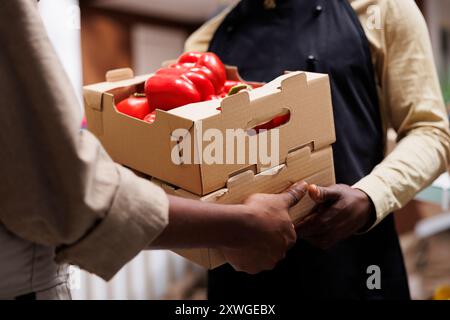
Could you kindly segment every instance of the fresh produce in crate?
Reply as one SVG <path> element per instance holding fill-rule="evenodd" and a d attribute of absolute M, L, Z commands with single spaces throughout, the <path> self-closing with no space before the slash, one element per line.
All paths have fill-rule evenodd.
<path fill-rule="evenodd" d="M 226 70 L 224 65 L 220 59 L 216 54 L 209 52 L 204 53 L 196 52 L 186 52 L 179 57 L 177 64 L 187 67 L 192 67 L 196 68 L 201 72 L 205 68 L 211 71 L 212 75 L 209 75 L 209 78 L 216 90 L 216 95 L 221 93 L 226 80 Z"/>
<path fill-rule="evenodd" d="M 187 73 L 181 72 L 175 69 L 168 69 L 164 68 L 157 71 L 155 75 L 151 76 L 146 82 L 145 86 L 145 90 L 149 105 L 154 109 L 159 109 L 167 111 L 177 107 L 202 101 L 202 95 L 194 82 L 189 78 L 193 79 L 194 77 L 192 73 L 188 77 Z M 197 83 L 200 82 L 197 76 Z"/>
<path fill-rule="evenodd" d="M 217 100 L 222 99 L 228 96 L 229 95 L 223 92 L 218 95 L 214 94 L 207 97 L 206 100 Z"/>
<path fill-rule="evenodd" d="M 226 66 L 227 81 L 222 88 L 223 92 L 233 86 L 237 94 L 219 100 L 192 103 L 167 111 L 156 109 L 155 114 L 149 114 L 142 120 L 125 115 L 117 110 L 117 105 L 137 92 L 145 92 L 145 83 L 153 75 L 149 74 L 135 76 L 131 68 L 108 71 L 105 82 L 84 87 L 84 99 L 89 125 L 89 130 L 97 136 L 115 161 L 123 165 L 200 196 L 215 193 L 214 197 L 223 198 L 221 192 L 214 193 L 220 189 L 226 189 L 236 183 L 235 176 L 243 173 L 242 183 L 246 184 L 252 182 L 251 171 L 256 175 L 272 168 L 268 173 L 277 175 L 284 172 L 279 166 L 283 161 L 287 166 L 288 152 L 296 152 L 301 146 L 314 144 L 310 151 L 314 152 L 331 143 L 332 113 L 327 113 L 331 108 L 328 76 L 301 72 L 281 75 L 266 84 L 242 80 L 237 66 Z M 261 131 L 271 127 L 267 124 L 277 116 L 291 115 L 289 122 L 279 127 L 271 129 L 266 135 L 262 132 L 254 139 L 259 130 L 253 130 L 263 125 Z M 249 84 L 254 88 L 249 93 L 246 85 L 241 86 L 240 82 Z M 232 144 L 233 160 L 227 151 Z M 281 146 L 273 143 L 278 136 Z M 325 142 L 321 136 L 328 136 Z M 169 66 L 174 61 L 164 64 Z M 232 183 L 227 183 L 232 176 Z M 251 166 L 251 170 L 245 170 Z"/>
<path fill-rule="evenodd" d="M 218 56 L 213 53 L 188 52 L 181 55 L 176 63 L 172 64 L 167 67 L 159 69 L 156 73 L 147 79 L 144 86 L 145 94 L 137 94 L 120 102 L 117 106 L 117 110 L 128 115 L 145 121 L 149 123 L 153 123 L 155 119 L 155 114 L 154 110 L 159 109 L 166 111 L 189 104 L 204 101 L 222 99 L 230 95 L 235 94 L 243 90 L 251 90 L 252 86 L 241 81 L 232 80 L 226 79 L 226 68 Z M 262 129 L 270 130 L 283 124 L 289 121 L 289 114 L 278 116 L 254 129 L 258 131 Z"/>
<path fill-rule="evenodd" d="M 119 112 L 123 113 L 128 115 L 142 120 L 147 115 L 154 110 L 149 105 L 147 98 L 144 94 L 135 93 L 135 94 L 126 99 L 121 101 L 116 107 Z"/>
<path fill-rule="evenodd" d="M 158 108 L 166 111 L 181 106 L 192 103 L 220 98 L 225 96 L 223 90 L 226 79 L 226 72 L 225 67 L 218 57 L 212 53 L 199 53 L 191 52 L 183 54 L 179 59 L 177 63 L 173 64 L 166 68 L 162 68 L 146 81 L 145 87 L 145 91 L 151 108 Z"/>
<path fill-rule="evenodd" d="M 248 86 L 248 85 L 242 82 L 233 80 L 227 80 L 224 85 L 222 92 L 227 92 L 225 93 L 229 94 L 231 89 L 238 86 L 242 86 L 243 85 Z"/>

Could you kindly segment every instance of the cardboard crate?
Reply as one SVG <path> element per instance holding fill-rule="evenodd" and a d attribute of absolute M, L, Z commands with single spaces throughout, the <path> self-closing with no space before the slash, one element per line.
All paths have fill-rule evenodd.
<path fill-rule="evenodd" d="M 237 204 L 241 203 L 249 196 L 254 193 L 280 193 L 297 181 L 304 180 L 308 182 L 324 186 L 333 185 L 335 182 L 332 147 L 327 147 L 317 151 L 312 151 L 311 146 L 307 146 L 291 152 L 287 155 L 286 163 L 255 175 L 254 171 L 247 171 L 235 176 L 227 181 L 226 188 L 221 189 L 208 195 L 201 197 L 153 178 L 153 182 L 159 185 L 169 194 L 192 199 L 223 204 Z M 204 249 L 196 249 L 180 250 L 174 251 L 178 254 L 205 268 L 212 269 L 217 267 L 225 263 L 225 259 L 219 250 L 206 248 Z M 307 196 L 298 204 L 290 209 L 289 213 L 294 223 L 299 221 L 311 212 L 314 202 Z"/>
<path fill-rule="evenodd" d="M 181 188 L 196 195 L 202 196 L 223 188 L 232 181 L 233 176 L 250 169 L 257 174 L 286 162 L 289 152 L 310 145 L 313 152 L 329 147 L 335 140 L 335 136 L 329 80 L 327 75 L 301 72 L 294 72 L 283 75 L 259 88 L 249 92 L 242 92 L 224 99 L 197 103 L 188 105 L 168 111 L 156 110 L 156 122 L 150 124 L 118 112 L 114 104 L 137 92 L 143 92 L 144 82 L 150 75 L 134 77 L 132 71 L 128 69 L 109 73 L 107 82 L 91 85 L 84 88 L 85 107 L 88 127 L 99 139 L 109 154 L 116 162 Z M 239 163 L 233 164 L 194 162 L 202 158 L 203 152 L 212 142 L 204 140 L 202 134 L 211 130 L 218 130 L 225 138 L 227 129 L 242 129 L 243 133 L 279 115 L 290 112 L 290 119 L 288 123 L 266 133 L 269 139 L 279 132 L 279 148 L 277 161 L 266 164 L 260 159 L 249 159 L 249 151 L 252 147 L 247 136 L 244 140 L 245 159 Z M 183 137 L 174 137 L 175 129 L 184 129 L 192 138 L 190 144 L 191 153 L 187 158 L 185 153 L 178 152 Z M 241 80 L 235 68 L 227 67 L 228 79 Z M 238 153 L 238 145 L 236 141 L 234 155 Z M 227 141 L 222 141 L 223 147 Z"/>

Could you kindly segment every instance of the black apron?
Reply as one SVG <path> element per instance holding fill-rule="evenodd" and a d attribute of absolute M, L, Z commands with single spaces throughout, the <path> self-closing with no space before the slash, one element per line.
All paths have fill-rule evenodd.
<path fill-rule="evenodd" d="M 227 64 L 236 65 L 244 79 L 251 81 L 270 81 L 287 70 L 302 70 L 330 74 L 337 141 L 333 147 L 337 183 L 352 185 L 368 174 L 383 158 L 383 134 L 376 85 L 369 44 L 359 20 L 347 0 L 279 0 L 275 9 L 265 9 L 263 0 L 243 0 L 230 12 L 216 32 L 211 42 L 209 50 L 216 53 Z M 300 238 L 295 247 L 288 252 L 287 256 L 274 270 L 253 276 L 236 272 L 228 265 L 209 272 L 209 296 L 210 300 L 225 299 L 303 299 L 409 299 L 409 292 L 404 265 L 393 216 L 391 214 L 369 233 L 352 237 L 325 251 L 313 247 Z M 381 290 L 369 290 L 366 282 L 369 276 L 366 269 L 372 265 L 380 266 L 381 273 Z"/>

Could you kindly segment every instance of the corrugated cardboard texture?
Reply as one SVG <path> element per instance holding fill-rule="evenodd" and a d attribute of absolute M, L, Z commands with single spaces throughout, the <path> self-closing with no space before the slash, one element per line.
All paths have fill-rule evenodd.
<path fill-rule="evenodd" d="M 160 185 L 167 193 L 183 197 L 224 204 L 236 204 L 241 203 L 249 196 L 254 193 L 278 193 L 283 191 L 293 183 L 298 181 L 305 180 L 310 183 L 327 186 L 335 183 L 332 148 L 328 147 L 315 152 L 311 152 L 311 147 L 307 146 L 293 152 L 289 153 L 286 163 L 259 174 L 255 175 L 250 171 L 244 172 L 234 177 L 227 182 L 227 187 L 202 197 L 197 196 L 184 190 L 169 185 L 153 178 L 153 182 Z M 220 251 L 211 249 L 195 249 L 191 250 L 179 250 L 175 252 L 180 255 L 208 269 L 212 269 L 225 263 L 225 260 Z M 309 214 L 314 205 L 313 201 L 306 196 L 301 202 L 290 210 L 290 215 L 294 223 L 299 221 Z"/>
<path fill-rule="evenodd" d="M 312 144 L 314 152 L 326 147 L 335 142 L 335 136 L 329 82 L 327 75 L 298 72 L 293 72 L 280 77 L 262 87 L 249 92 L 242 92 L 221 101 L 212 101 L 189 105 L 166 112 L 157 110 L 155 123 L 150 124 L 117 112 L 115 104 L 135 92 L 142 92 L 147 75 L 123 80 L 115 73 L 113 78 L 116 82 L 107 82 L 85 87 L 84 92 L 88 127 L 101 141 L 107 151 L 114 160 L 129 167 L 177 186 L 198 195 L 205 195 L 225 187 L 230 177 L 250 167 L 257 173 L 267 169 L 260 162 L 252 166 L 247 156 L 244 164 L 188 164 L 176 165 L 171 158 L 172 149 L 178 144 L 170 140 L 173 130 L 183 128 L 190 131 L 191 138 L 209 129 L 217 129 L 225 135 L 225 129 L 249 129 L 281 113 L 289 111 L 291 115 L 289 122 L 279 127 L 280 139 L 279 162 L 272 165 L 276 166 L 286 162 L 288 152 L 308 144 Z M 235 69 L 228 69 L 229 74 L 239 79 Z M 210 143 L 199 141 L 200 151 Z M 248 155 L 248 139 L 245 146 Z"/>

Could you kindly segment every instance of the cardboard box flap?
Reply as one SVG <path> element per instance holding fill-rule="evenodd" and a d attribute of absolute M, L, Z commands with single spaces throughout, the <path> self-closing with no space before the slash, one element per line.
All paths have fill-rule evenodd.
<path fill-rule="evenodd" d="M 136 86 L 137 84 L 141 84 L 145 82 L 148 78 L 151 75 L 139 75 L 141 76 L 136 76 L 135 78 L 116 81 L 114 82 L 109 82 L 107 81 L 91 85 L 85 86 L 84 89 L 88 91 L 93 91 L 100 92 L 102 93 L 111 91 L 120 88 L 124 88 Z"/>
<path fill-rule="evenodd" d="M 133 79 L 134 77 L 134 73 L 132 69 L 130 68 L 120 68 L 122 69 L 117 69 L 108 71 L 105 76 L 106 81 L 109 82 L 115 82 L 124 80 Z"/>
<path fill-rule="evenodd" d="M 90 108 L 91 109 L 99 111 L 102 111 L 102 107 L 103 105 L 102 101 L 103 97 L 103 92 L 98 91 L 85 88 L 84 91 L 84 100 L 85 106 Z"/>
<path fill-rule="evenodd" d="M 278 90 L 286 90 L 286 88 L 294 84 L 297 89 L 300 87 L 305 89 L 307 86 L 307 81 L 309 80 L 310 74 L 305 72 L 295 71 L 297 72 L 291 72 L 287 74 L 282 75 L 271 81 L 265 84 L 264 86 L 254 90 L 250 91 L 250 100 L 255 100 L 264 96 L 269 92 L 275 92 Z"/>
<path fill-rule="evenodd" d="M 308 82 L 311 81 L 312 73 L 300 72 L 296 71 L 298 72 L 292 72 L 288 74 L 283 75 L 276 79 L 275 78 L 275 82 L 281 81 L 279 82 L 281 82 L 280 86 L 283 91 L 293 90 L 297 90 L 306 91 L 306 90 L 308 86 Z"/>
<path fill-rule="evenodd" d="M 84 92 L 85 115 L 88 120 L 88 129 L 98 137 L 103 135 L 103 121 L 102 112 L 104 103 L 103 102 L 103 98 L 104 94 L 103 93 L 87 89 L 85 89 Z"/>

